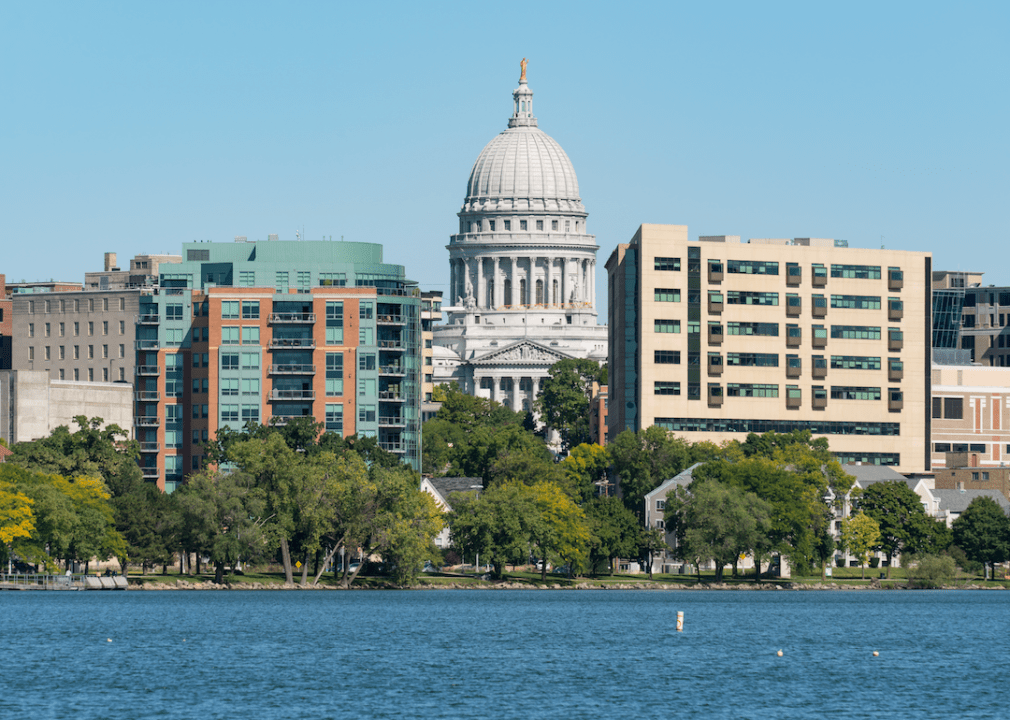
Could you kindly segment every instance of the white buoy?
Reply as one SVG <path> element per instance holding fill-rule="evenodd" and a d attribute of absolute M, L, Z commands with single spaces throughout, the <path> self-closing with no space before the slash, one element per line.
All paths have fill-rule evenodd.
<path fill-rule="evenodd" d="M 879 652 L 877 651 L 873 651 L 872 655 L 874 656 L 872 657 L 877 657 L 879 656 Z"/>
<path fill-rule="evenodd" d="M 683 632 L 684 618 L 684 611 L 677 611 L 677 622 L 676 626 L 677 632 Z"/>
<path fill-rule="evenodd" d="M 107 638 L 107 642 L 111 643 L 112 642 L 111 638 Z"/>
<path fill-rule="evenodd" d="M 782 657 L 783 656 L 783 652 L 781 649 L 777 651 L 777 655 L 778 657 Z"/>

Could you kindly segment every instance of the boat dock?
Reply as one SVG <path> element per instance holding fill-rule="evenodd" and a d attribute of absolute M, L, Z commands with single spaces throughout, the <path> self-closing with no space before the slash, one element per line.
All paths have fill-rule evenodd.
<path fill-rule="evenodd" d="M 124 575 L 106 576 L 75 574 L 56 575 L 15 573 L 16 574 L 0 574 L 0 591 L 7 590 L 53 590 L 57 591 L 94 590 L 126 590 L 128 581 Z"/>

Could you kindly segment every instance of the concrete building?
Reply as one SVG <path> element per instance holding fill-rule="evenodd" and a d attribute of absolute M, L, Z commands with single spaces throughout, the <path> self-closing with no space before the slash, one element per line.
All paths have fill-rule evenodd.
<path fill-rule="evenodd" d="M 378 437 L 380 445 L 420 470 L 420 373 L 421 369 L 420 296 L 415 284 L 405 278 L 402 266 L 383 263 L 382 246 L 361 242 L 253 242 L 184 244 L 184 262 L 161 268 L 160 287 L 141 291 L 136 338 L 136 423 L 144 476 L 170 491 L 201 465 L 203 445 L 223 426 L 238 430 L 248 422 L 282 422 L 306 415 L 326 424 L 327 431 Z"/>
<path fill-rule="evenodd" d="M 0 274 L 0 370 L 8 370 L 12 368 L 13 317 L 13 300 L 7 296 L 5 274 Z"/>
<path fill-rule="evenodd" d="M 42 293 L 18 293 L 13 296 L 13 369 L 47 371 L 52 381 L 132 383 L 134 374 L 134 342 L 140 291 L 123 289 L 106 291 L 58 291 Z"/>
<path fill-rule="evenodd" d="M 991 468 L 1002 467 L 1010 462 L 1010 369 L 999 366 L 961 365 L 947 365 L 934 363 L 931 372 L 932 397 L 931 402 L 931 462 L 934 469 L 947 467 L 948 453 L 964 454 L 964 466 Z"/>
<path fill-rule="evenodd" d="M 459 231 L 449 239 L 450 270 L 446 325 L 435 328 L 434 382 L 457 381 L 462 391 L 495 399 L 516 410 L 529 410 L 551 365 L 564 358 L 587 358 L 606 361 L 606 329 L 596 323 L 595 283 L 596 241 L 588 232 L 587 217 L 573 165 L 559 144 L 540 129 L 532 110 L 532 96 L 523 71 L 518 88 L 514 90 L 512 112 L 507 128 L 487 144 L 473 165 L 459 217 Z"/>
<path fill-rule="evenodd" d="M 693 442 L 744 439 L 749 432 L 804 430 L 829 438 L 831 449 L 842 462 L 892 466 L 906 472 L 929 469 L 930 398 L 930 254 L 899 251 L 850 249 L 842 241 L 813 239 L 740 241 L 738 236 L 703 237 L 692 243 L 686 226 L 642 225 L 629 244 L 619 245 L 607 262 L 609 297 L 609 437 L 624 431 L 659 425 Z"/>
<path fill-rule="evenodd" d="M 118 267 L 116 253 L 109 252 L 104 255 L 104 269 L 100 272 L 85 272 L 85 288 L 89 290 L 106 290 L 157 286 L 161 265 L 180 263 L 183 258 L 179 255 L 162 254 L 158 255 L 138 255 L 130 260 L 129 268 L 125 270 Z"/>
<path fill-rule="evenodd" d="M 0 372 L 0 437 L 10 444 L 29 441 L 48 436 L 53 430 L 62 425 L 76 431 L 74 417 L 81 415 L 90 418 L 102 418 L 104 426 L 115 424 L 132 435 L 133 415 L 133 393 L 131 385 L 123 383 L 53 381 L 47 371 L 8 370 Z"/>
<path fill-rule="evenodd" d="M 423 291 L 421 295 L 421 328 L 423 367 L 422 390 L 422 403 L 427 404 L 432 403 L 432 395 L 434 387 L 434 326 L 441 321 L 442 317 L 441 307 L 442 303 L 442 291 Z"/>

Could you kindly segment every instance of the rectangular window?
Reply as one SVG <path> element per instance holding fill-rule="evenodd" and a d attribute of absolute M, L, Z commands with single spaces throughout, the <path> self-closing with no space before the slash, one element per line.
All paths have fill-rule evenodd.
<path fill-rule="evenodd" d="M 363 353 L 359 355 L 359 360 L 358 367 L 360 371 L 374 371 L 376 367 L 376 357 L 374 353 Z"/>
<path fill-rule="evenodd" d="M 88 368 L 88 381 L 90 382 L 94 382 L 94 368 Z"/>
<path fill-rule="evenodd" d="M 80 359 L 80 346 L 76 344 L 73 348 L 73 359 L 76 360 Z"/>
<path fill-rule="evenodd" d="M 760 261 L 748 260 L 744 261 L 734 260 L 727 260 L 727 272 L 731 274 L 748 274 L 779 275 L 779 263 L 775 261 Z"/>
<path fill-rule="evenodd" d="M 779 394 L 778 384 L 727 383 L 727 396 L 732 397 L 746 397 L 777 398 Z"/>
<path fill-rule="evenodd" d="M 94 345 L 89 345 L 88 348 L 88 359 L 94 359 L 95 355 L 94 354 Z"/>
<path fill-rule="evenodd" d="M 330 301 L 326 303 L 326 345 L 342 345 L 344 341 L 343 332 L 343 302 L 336 302 Z"/>
<path fill-rule="evenodd" d="M 368 404 L 366 405 L 360 405 L 358 413 L 358 423 L 376 423 L 376 412 L 374 404 Z"/>
<path fill-rule="evenodd" d="M 79 322 L 75 322 L 73 323 L 74 329 L 74 336 L 79 336 L 80 334 L 80 324 Z"/>
<path fill-rule="evenodd" d="M 62 337 L 65 335 L 65 323 L 61 322 L 59 324 L 59 336 Z"/>
<path fill-rule="evenodd" d="M 103 321 L 103 335 L 108 335 L 109 333 L 109 322 L 107 321 Z"/>
<path fill-rule="evenodd" d="M 680 382 L 660 381 L 655 381 L 654 386 L 654 395 L 680 395 Z"/>
<path fill-rule="evenodd" d="M 58 359 L 60 360 L 64 360 L 65 358 L 65 346 L 60 345 L 58 351 Z"/>
<path fill-rule="evenodd" d="M 183 304 L 165 304 L 165 314 L 166 320 L 183 320 Z"/>
<path fill-rule="evenodd" d="M 243 287 L 255 287 L 255 271 L 239 271 L 239 285 Z"/>
<path fill-rule="evenodd" d="M 679 289 L 659 288 L 654 289 L 654 301 L 659 302 L 681 302 L 681 294 Z"/>
<path fill-rule="evenodd" d="M 879 310 L 881 306 L 881 296 L 836 295 L 838 294 L 832 294 L 830 299 L 832 308 L 849 309 L 875 309 Z"/>
<path fill-rule="evenodd" d="M 881 266 L 876 266 L 861 265 L 831 264 L 831 278 L 877 279 L 881 279 Z"/>
<path fill-rule="evenodd" d="M 259 301 L 241 301 L 242 319 L 260 319 L 260 305 Z"/>
<path fill-rule="evenodd" d="M 118 357 L 121 358 L 125 358 L 125 344 L 119 344 L 118 353 Z"/>
<path fill-rule="evenodd" d="M 239 378 L 222 378 L 220 381 L 220 396 L 239 396 L 239 387 L 240 383 Z"/>
<path fill-rule="evenodd" d="M 245 326 L 241 328 L 242 344 L 247 345 L 259 345 L 260 341 L 260 328 L 257 326 Z"/>
<path fill-rule="evenodd" d="M 727 304 L 732 305 L 751 305 L 778 306 L 779 302 L 779 298 L 778 293 L 771 292 L 731 291 L 727 291 Z"/>
<path fill-rule="evenodd" d="M 242 369 L 247 370 L 255 369 L 256 370 L 260 369 L 260 357 L 259 353 L 253 352 L 241 352 L 242 360 Z"/>
<path fill-rule="evenodd" d="M 359 345 L 365 345 L 369 346 L 374 345 L 374 329 L 371 327 L 359 327 Z"/>
<path fill-rule="evenodd" d="M 240 410 L 238 404 L 222 404 L 220 414 L 221 414 L 220 421 L 222 423 L 238 423 Z"/>
<path fill-rule="evenodd" d="M 654 322 L 654 331 L 657 333 L 680 333 L 680 319 L 656 319 Z"/>
<path fill-rule="evenodd" d="M 771 336 L 778 336 L 779 332 L 779 327 L 777 323 L 741 322 L 727 322 L 727 335 L 734 335 Z"/>
<path fill-rule="evenodd" d="M 106 344 L 102 344 L 102 358 L 106 360 L 109 356 L 108 347 L 110 347 Z"/>
<path fill-rule="evenodd" d="M 221 306 L 221 315 L 222 319 L 238 319 L 240 310 L 240 301 L 222 301 Z"/>
<path fill-rule="evenodd" d="M 319 273 L 319 285 L 325 287 L 346 287 L 346 273 Z"/>
<path fill-rule="evenodd" d="M 654 362 L 657 364 L 680 364 L 681 359 L 681 355 L 680 351 L 668 350 L 656 350 L 654 353 Z"/>
<path fill-rule="evenodd" d="M 527 229 L 527 221 L 525 220 L 520 220 L 520 230 L 522 231 L 526 231 Z"/>
<path fill-rule="evenodd" d="M 238 326 L 225 326 L 221 328 L 221 345 L 238 345 L 240 342 L 240 331 Z"/>
<path fill-rule="evenodd" d="M 881 337 L 881 328 L 878 326 L 853 326 L 831 325 L 831 338 L 842 339 L 858 339 L 879 340 Z"/>
<path fill-rule="evenodd" d="M 511 221 L 509 220 L 504 220 L 504 228 L 507 232 L 511 230 Z"/>
<path fill-rule="evenodd" d="M 119 334 L 124 336 L 125 332 L 125 321 L 121 320 L 120 322 L 119 320 Z"/>
<path fill-rule="evenodd" d="M 296 276 L 297 280 L 297 288 L 299 293 L 309 293 L 311 286 L 311 273 L 304 271 L 298 271 Z"/>
<path fill-rule="evenodd" d="M 343 395 L 343 353 L 326 353 L 326 396 L 339 396 Z"/>
<path fill-rule="evenodd" d="M 830 361 L 830 368 L 835 369 L 879 370 L 881 367 L 881 361 L 880 357 L 859 356 L 840 356 L 832 355 Z"/>
<path fill-rule="evenodd" d="M 46 337 L 50 337 L 51 333 L 51 324 L 49 323 L 45 323 L 44 327 L 45 331 L 44 336 Z"/>
<path fill-rule="evenodd" d="M 372 320 L 374 316 L 374 304 L 369 301 L 361 301 L 359 304 L 359 318 L 363 320 Z"/>
<path fill-rule="evenodd" d="M 666 257 L 656 257 L 654 260 L 654 269 L 657 271 L 681 271 L 681 262 L 680 258 Z"/>
<path fill-rule="evenodd" d="M 89 320 L 88 325 L 88 333 L 89 337 L 94 335 L 94 322 Z"/>
<path fill-rule="evenodd" d="M 284 271 L 277 271 L 275 274 L 275 287 L 278 293 L 283 294 L 287 294 L 289 289 L 289 279 L 288 272 Z"/>
<path fill-rule="evenodd" d="M 325 406 L 325 430 L 329 432 L 339 433 L 343 433 L 343 404 L 327 403 Z"/>
<path fill-rule="evenodd" d="M 239 357 L 238 353 L 221 353 L 221 370 L 239 370 Z"/>
<path fill-rule="evenodd" d="M 242 378 L 241 383 L 241 391 L 243 396 L 255 396 L 260 394 L 260 378 Z"/>
<path fill-rule="evenodd" d="M 779 357 L 777 354 L 757 353 L 746 353 L 732 352 L 727 354 L 726 359 L 726 364 L 730 366 L 767 367 L 778 367 L 779 363 Z"/>
<path fill-rule="evenodd" d="M 933 397 L 932 400 L 932 411 L 931 416 L 933 419 L 937 419 L 942 418 L 942 398 Z"/>
<path fill-rule="evenodd" d="M 28 326 L 28 337 L 33 337 L 35 336 L 34 327 L 34 323 L 29 323 Z"/>
<path fill-rule="evenodd" d="M 544 227 L 543 224 L 543 220 L 536 220 L 536 227 L 537 231 L 543 231 Z"/>
<path fill-rule="evenodd" d="M 358 394 L 361 396 L 375 396 L 377 393 L 377 380 L 374 378 L 359 378 L 358 383 Z"/>
<path fill-rule="evenodd" d="M 250 422 L 257 423 L 259 422 L 259 417 L 260 409 L 258 405 L 243 405 L 241 409 L 241 416 L 243 424 Z"/>
<path fill-rule="evenodd" d="M 880 400 L 881 396 L 881 392 L 879 387 L 832 386 L 830 396 L 832 399 L 847 400 Z"/>
<path fill-rule="evenodd" d="M 963 398 L 943 398 L 944 413 L 943 414 L 945 419 L 963 419 Z"/>

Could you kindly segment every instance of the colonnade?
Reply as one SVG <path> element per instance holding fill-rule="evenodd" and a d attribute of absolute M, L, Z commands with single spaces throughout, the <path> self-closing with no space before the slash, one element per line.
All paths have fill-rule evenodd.
<path fill-rule="evenodd" d="M 450 287 L 449 300 L 453 305 L 464 304 L 471 293 L 478 309 L 495 309 L 505 306 L 516 307 L 537 305 L 555 307 L 575 305 L 595 307 L 595 259 L 552 255 L 529 256 L 509 255 L 450 259 Z"/>
<path fill-rule="evenodd" d="M 512 410 L 517 412 L 523 410 L 522 399 L 529 399 L 529 409 L 532 409 L 532 403 L 539 393 L 541 382 L 547 377 L 524 375 L 501 375 L 497 373 L 490 375 L 481 375 L 474 373 L 474 385 L 476 389 L 491 389 L 491 399 L 509 406 Z M 529 380 L 529 390 L 521 390 L 523 380 Z"/>

